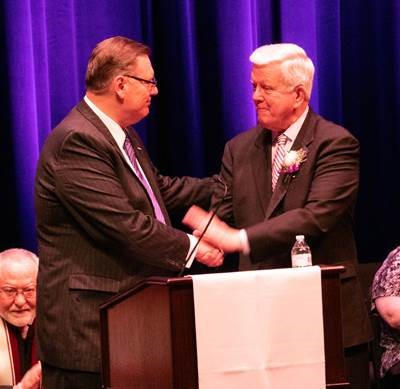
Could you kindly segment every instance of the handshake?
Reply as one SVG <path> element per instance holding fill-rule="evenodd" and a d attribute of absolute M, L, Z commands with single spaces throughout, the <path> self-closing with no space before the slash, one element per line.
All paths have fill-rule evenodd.
<path fill-rule="evenodd" d="M 222 221 L 215 215 L 210 212 L 208 212 L 197 206 L 192 206 L 183 218 L 182 222 L 193 230 L 193 235 L 199 238 L 199 242 L 196 257 L 198 261 L 208 266 L 213 267 L 221 266 L 224 258 L 224 253 L 229 253 L 242 251 L 242 242 L 240 236 L 240 230 L 232 228 Z"/>

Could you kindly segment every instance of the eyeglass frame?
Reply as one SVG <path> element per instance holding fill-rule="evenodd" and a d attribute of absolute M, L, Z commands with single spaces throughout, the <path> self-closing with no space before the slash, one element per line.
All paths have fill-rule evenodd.
<path fill-rule="evenodd" d="M 131 78 L 143 83 L 147 85 L 151 85 L 151 87 L 157 87 L 158 81 L 154 78 L 150 80 L 141 78 L 136 76 L 125 74 L 123 76 Z"/>
<path fill-rule="evenodd" d="M 22 294 L 26 300 L 34 298 L 37 290 L 36 285 L 35 285 L 24 288 L 3 287 L 0 288 L 0 294 L 4 294 L 5 298 L 15 300 L 18 295 Z"/>

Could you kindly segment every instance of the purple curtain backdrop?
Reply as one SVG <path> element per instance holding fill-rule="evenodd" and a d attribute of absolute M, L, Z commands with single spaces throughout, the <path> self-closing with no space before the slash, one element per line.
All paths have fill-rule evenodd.
<path fill-rule="evenodd" d="M 389 250 L 398 244 L 397 228 L 399 191 L 397 165 L 397 156 L 400 150 L 399 86 L 400 38 L 400 2 L 393 0 L 234 0 L 166 0 L 3 0 L 0 5 L 0 57 L 2 106 L 1 110 L 0 157 L 2 188 L 1 194 L 3 234 L 0 241 L 0 249 L 15 246 L 36 249 L 33 195 L 33 186 L 36 164 L 41 147 L 50 130 L 83 97 L 85 66 L 91 50 L 98 41 L 113 35 L 124 35 L 144 42 L 152 48 L 152 58 L 161 93 L 154 101 L 151 114 L 137 127 L 162 174 L 207 176 L 218 171 L 224 144 L 228 139 L 254 125 L 256 120 L 251 98 L 249 54 L 259 45 L 276 42 L 294 42 L 305 48 L 316 65 L 316 76 L 312 99 L 312 108 L 329 119 L 344 125 L 359 138 L 362 147 L 360 195 L 356 217 L 356 228 L 361 261 L 382 260 Z"/>

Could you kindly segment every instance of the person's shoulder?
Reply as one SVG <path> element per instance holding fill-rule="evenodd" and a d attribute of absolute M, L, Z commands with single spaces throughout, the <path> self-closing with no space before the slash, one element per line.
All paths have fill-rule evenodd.
<path fill-rule="evenodd" d="M 62 131 L 68 129 L 72 127 L 77 130 L 81 129 L 83 132 L 87 127 L 89 122 L 90 122 L 82 109 L 83 106 L 87 104 L 82 101 L 75 106 L 71 110 L 53 130 Z"/>
<path fill-rule="evenodd" d="M 97 143 L 100 137 L 98 135 L 99 132 L 95 130 L 95 127 L 87 117 L 80 112 L 78 103 L 52 130 L 48 135 L 42 147 L 41 155 L 45 155 L 47 153 L 51 153 L 57 155 L 68 145 L 80 145 Z"/>
<path fill-rule="evenodd" d="M 92 128 L 93 126 L 88 118 L 81 112 L 82 103 L 85 104 L 84 102 L 80 102 L 70 110 L 70 112 L 53 128 L 48 137 L 49 138 L 54 138 L 59 140 L 64 139 L 73 134 L 83 134 L 83 136 L 86 132 L 89 137 L 93 132 Z"/>
<path fill-rule="evenodd" d="M 400 245 L 398 247 L 391 251 L 385 259 L 382 264 L 379 268 L 375 276 L 374 281 L 375 283 L 380 282 L 383 280 L 391 280 L 394 278 L 400 282 Z"/>
<path fill-rule="evenodd" d="M 330 137 L 334 138 L 343 137 L 348 137 L 357 140 L 354 134 L 353 134 L 347 129 L 341 125 L 330 120 L 310 110 L 309 117 L 308 116 L 309 122 L 315 129 L 316 134 L 324 137 L 325 138 Z"/>
<path fill-rule="evenodd" d="M 256 126 L 244 131 L 237 134 L 227 142 L 228 144 L 233 145 L 240 145 L 238 144 L 244 145 L 255 142 L 262 134 L 263 136 L 263 132 L 268 130 L 266 130 L 258 125 Z"/>
<path fill-rule="evenodd" d="M 398 262 L 400 265 L 400 246 L 398 246 L 388 254 L 387 258 L 385 259 L 384 263 L 387 262 L 387 263 Z"/>

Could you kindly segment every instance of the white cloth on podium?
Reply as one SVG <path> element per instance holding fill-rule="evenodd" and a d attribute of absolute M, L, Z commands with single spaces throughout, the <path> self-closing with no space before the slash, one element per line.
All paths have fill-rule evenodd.
<path fill-rule="evenodd" d="M 199 384 L 200 389 L 325 389 L 325 366 L 323 321 L 321 287 L 321 272 L 318 266 L 310 267 L 251 271 L 198 275 L 192 275 L 193 281 Z"/>

